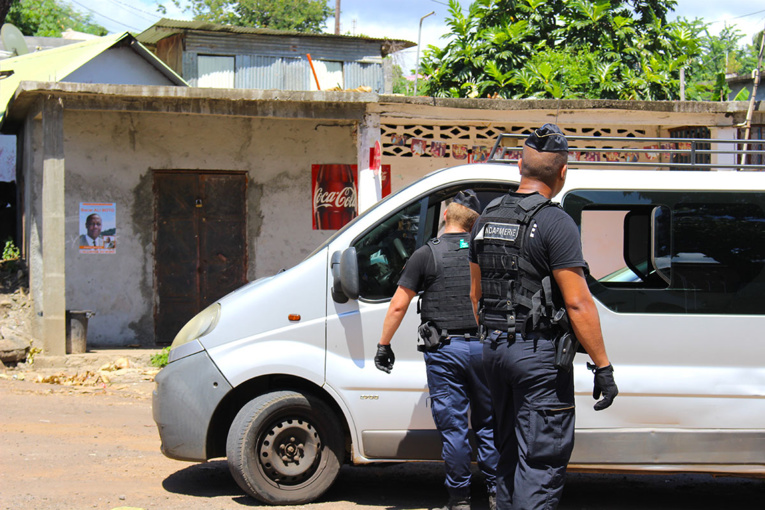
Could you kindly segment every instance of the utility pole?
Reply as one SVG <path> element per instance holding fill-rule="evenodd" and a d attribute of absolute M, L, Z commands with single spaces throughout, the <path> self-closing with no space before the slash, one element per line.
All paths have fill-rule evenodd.
<path fill-rule="evenodd" d="M 414 96 L 417 96 L 417 92 L 419 76 L 419 58 L 420 54 L 421 34 L 423 20 L 428 17 L 435 14 L 435 11 L 433 11 L 420 18 L 418 34 L 417 49 L 416 62 L 415 73 Z"/>
<path fill-rule="evenodd" d="M 335 9 L 335 35 L 340 35 L 340 24 L 341 4 L 341 0 L 336 0 Z"/>

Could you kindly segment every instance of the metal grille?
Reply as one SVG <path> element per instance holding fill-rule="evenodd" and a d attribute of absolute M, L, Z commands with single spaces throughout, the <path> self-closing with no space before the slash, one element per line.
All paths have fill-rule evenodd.
<path fill-rule="evenodd" d="M 711 145 L 707 143 L 701 143 L 697 142 L 680 142 L 674 143 L 674 149 L 686 149 L 691 152 L 685 153 L 675 153 L 671 154 L 671 163 L 690 164 L 697 164 L 695 163 L 707 164 L 711 164 L 711 154 L 707 154 L 697 153 L 696 150 L 707 151 L 711 150 Z M 710 139 L 711 135 L 710 130 L 705 127 L 683 127 L 669 130 L 671 138 L 706 139 Z M 687 169 L 687 167 L 670 167 L 671 170 L 678 170 Z"/>

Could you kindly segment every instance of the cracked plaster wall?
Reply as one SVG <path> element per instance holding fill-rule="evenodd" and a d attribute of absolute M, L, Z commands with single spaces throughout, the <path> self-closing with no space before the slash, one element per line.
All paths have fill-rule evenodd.
<path fill-rule="evenodd" d="M 89 320 L 88 344 L 101 346 L 152 345 L 154 341 L 154 222 L 152 169 L 245 171 L 248 177 L 247 215 L 248 277 L 250 281 L 296 264 L 333 233 L 311 230 L 311 163 L 356 163 L 355 127 L 349 120 L 341 123 L 322 121 L 180 115 L 65 111 L 64 121 L 66 182 L 66 288 L 67 309 L 94 310 L 97 314 Z M 80 254 L 77 240 L 80 229 L 79 206 L 80 202 L 115 202 L 117 215 L 117 254 Z"/>

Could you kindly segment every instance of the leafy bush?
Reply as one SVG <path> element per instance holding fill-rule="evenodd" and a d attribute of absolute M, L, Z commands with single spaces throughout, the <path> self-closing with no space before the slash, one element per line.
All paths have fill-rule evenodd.
<path fill-rule="evenodd" d="M 168 364 L 168 358 L 170 350 L 169 346 L 162 349 L 159 353 L 152 355 L 150 359 L 151 365 L 157 367 L 162 368 Z"/>
<path fill-rule="evenodd" d="M 0 260 L 0 268 L 6 272 L 12 272 L 17 269 L 20 256 L 20 250 L 15 245 L 11 239 L 6 241 L 2 256 L 2 260 Z"/>
<path fill-rule="evenodd" d="M 3 251 L 2 260 L 5 261 L 18 259 L 20 255 L 20 250 L 15 245 L 13 241 L 9 239 L 6 243 Z"/>

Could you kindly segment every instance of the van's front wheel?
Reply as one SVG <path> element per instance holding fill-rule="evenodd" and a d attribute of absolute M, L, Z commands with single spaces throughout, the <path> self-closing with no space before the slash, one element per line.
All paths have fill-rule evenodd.
<path fill-rule="evenodd" d="M 240 487 L 253 497 L 270 504 L 299 504 L 312 501 L 325 492 L 336 479 L 343 456 L 343 446 L 342 429 L 334 412 L 318 398 L 290 391 L 279 391 L 260 396 L 252 400 L 239 411 L 230 428 L 227 440 L 227 454 L 230 471 Z"/>

